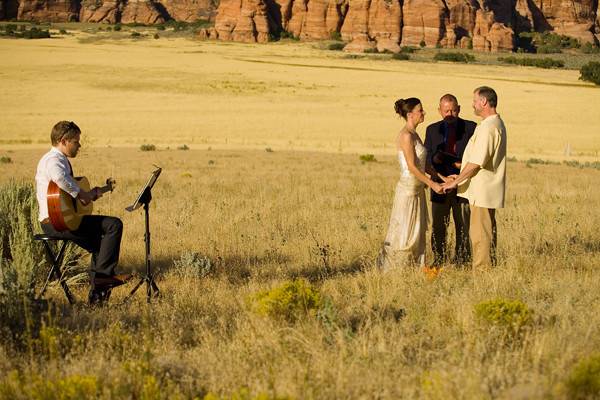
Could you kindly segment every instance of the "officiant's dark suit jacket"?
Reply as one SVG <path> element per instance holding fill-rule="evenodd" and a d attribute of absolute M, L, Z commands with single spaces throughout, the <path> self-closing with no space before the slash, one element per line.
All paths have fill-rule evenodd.
<path fill-rule="evenodd" d="M 433 164 L 433 157 L 437 151 L 444 151 L 446 140 L 446 123 L 442 120 L 428 126 L 426 130 L 425 146 L 427 150 L 427 162 L 434 167 L 436 171 L 445 176 L 460 173 L 460 169 L 455 168 L 450 161 L 440 164 Z M 476 127 L 475 122 L 458 118 L 456 129 L 456 155 L 458 159 L 462 160 L 463 155 L 466 145 L 473 134 Z M 442 203 L 447 199 L 445 194 L 440 195 L 431 190 L 431 201 Z M 443 182 L 439 179 L 433 179 L 438 182 Z M 459 198 L 462 202 L 467 200 Z"/>

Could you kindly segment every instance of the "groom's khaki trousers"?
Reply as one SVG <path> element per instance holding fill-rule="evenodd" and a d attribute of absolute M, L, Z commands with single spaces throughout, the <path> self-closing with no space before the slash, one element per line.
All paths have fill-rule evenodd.
<path fill-rule="evenodd" d="M 470 205 L 470 224 L 469 235 L 471 240 L 472 250 L 472 258 L 473 268 L 484 267 L 489 267 L 496 264 L 496 247 L 497 235 L 495 215 L 495 209 L 484 208 Z"/>

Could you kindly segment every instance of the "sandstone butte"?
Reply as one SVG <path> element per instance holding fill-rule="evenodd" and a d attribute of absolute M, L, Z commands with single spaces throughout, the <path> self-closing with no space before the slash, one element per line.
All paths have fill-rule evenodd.
<path fill-rule="evenodd" d="M 214 20 L 214 28 L 200 30 L 198 37 L 246 42 L 266 42 L 284 33 L 305 40 L 320 40 L 338 37 L 348 43 L 344 50 L 361 52 L 369 49 L 396 52 L 403 46 L 416 46 L 424 44 L 429 47 L 460 48 L 472 47 L 480 51 L 513 51 L 515 36 L 522 32 L 536 31 L 541 32 L 549 31 L 577 38 L 581 41 L 598 44 L 600 36 L 600 0 L 319 0 L 222 0 L 217 4 L 212 0 L 0 0 L 0 19 L 59 22 L 73 21 L 107 23 L 131 23 L 156 24 L 170 19 L 189 22 L 200 20 Z"/>

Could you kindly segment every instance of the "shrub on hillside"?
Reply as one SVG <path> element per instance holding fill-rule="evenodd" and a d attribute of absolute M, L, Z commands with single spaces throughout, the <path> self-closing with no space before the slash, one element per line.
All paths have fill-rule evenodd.
<path fill-rule="evenodd" d="M 542 33 L 536 32 L 522 32 L 517 36 L 516 45 L 517 49 L 526 52 L 544 54 L 561 53 L 563 49 L 569 49 L 578 48 L 582 45 L 576 38 L 564 35 L 560 35 L 555 33 L 549 32 Z"/>
<path fill-rule="evenodd" d="M 580 48 L 581 52 L 585 54 L 596 54 L 600 53 L 600 47 L 588 42 L 587 42 Z"/>
<path fill-rule="evenodd" d="M 156 150 L 156 146 L 152 144 L 143 144 L 140 146 L 140 150 L 143 151 L 154 151 Z"/>
<path fill-rule="evenodd" d="M 6 156 L 2 156 L 1 158 L 0 156 L 0 163 L 4 164 L 8 164 L 13 162 L 12 161 L 11 157 Z"/>
<path fill-rule="evenodd" d="M 582 360 L 573 368 L 566 382 L 566 387 L 569 400 L 570 399 L 577 400 L 582 399 L 595 399 L 600 398 L 600 352 Z"/>
<path fill-rule="evenodd" d="M 481 320 L 494 325 L 517 330 L 531 322 L 533 313 L 528 306 L 519 300 L 512 300 L 498 299 L 482 302 L 475 305 L 475 315 Z"/>
<path fill-rule="evenodd" d="M 420 49 L 419 48 L 412 46 L 402 46 L 400 49 L 400 53 L 409 54 L 411 54 L 416 52 Z"/>
<path fill-rule="evenodd" d="M 563 61 L 550 58 L 528 58 L 530 57 L 519 58 L 512 56 L 507 57 L 499 57 L 498 60 L 503 63 L 508 64 L 527 66 L 532 66 L 540 68 L 548 69 L 553 68 L 564 68 L 564 63 Z"/>
<path fill-rule="evenodd" d="M 466 63 L 475 61 L 475 57 L 472 55 L 467 53 L 453 52 L 439 52 L 434 56 L 434 60 L 439 61 L 459 62 Z"/>
<path fill-rule="evenodd" d="M 270 290 L 261 291 L 250 298 L 254 311 L 259 314 L 272 317 L 272 318 L 285 320 L 289 322 L 294 322 L 308 314 L 315 313 L 321 307 L 322 301 L 319 291 L 315 288 L 307 281 L 303 279 L 295 279 L 297 280 L 287 282 Z"/>
<path fill-rule="evenodd" d="M 345 48 L 346 43 L 342 42 L 336 42 L 328 45 L 328 50 L 338 51 L 343 50 L 344 46 Z"/>
<path fill-rule="evenodd" d="M 279 34 L 279 39 L 287 39 L 299 41 L 299 38 L 295 36 L 291 32 L 283 30 Z"/>
<path fill-rule="evenodd" d="M 580 72 L 580 80 L 587 81 L 591 82 L 597 85 L 600 85 L 600 62 L 589 62 L 581 67 Z"/>
<path fill-rule="evenodd" d="M 410 59 L 410 55 L 405 53 L 399 52 L 401 53 L 396 53 L 392 54 L 392 59 L 397 60 L 408 60 Z"/>
<path fill-rule="evenodd" d="M 359 156 L 360 160 L 363 164 L 367 162 L 375 162 L 377 161 L 374 155 L 375 154 L 364 154 Z"/>
<path fill-rule="evenodd" d="M 3 35 L 7 36 L 11 36 L 16 38 L 33 39 L 37 39 L 50 38 L 51 36 L 49 30 L 43 30 L 38 28 L 34 26 L 27 30 L 25 25 L 19 25 L 17 30 L 17 25 L 4 25 L 4 31 Z"/>

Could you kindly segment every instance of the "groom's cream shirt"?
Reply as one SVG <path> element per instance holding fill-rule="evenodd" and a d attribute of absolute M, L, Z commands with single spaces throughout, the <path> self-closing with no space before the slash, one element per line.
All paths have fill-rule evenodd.
<path fill-rule="evenodd" d="M 477 164 L 481 167 L 476 174 L 459 185 L 458 196 L 468 199 L 469 204 L 479 207 L 493 209 L 504 208 L 506 171 L 506 145 L 507 141 L 505 125 L 499 115 L 495 114 L 487 117 L 476 128 L 465 149 L 462 161 L 462 169 L 469 163 Z"/>

